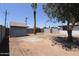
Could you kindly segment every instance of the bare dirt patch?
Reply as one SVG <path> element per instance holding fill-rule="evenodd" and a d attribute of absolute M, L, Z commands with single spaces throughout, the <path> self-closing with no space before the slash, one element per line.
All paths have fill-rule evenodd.
<path fill-rule="evenodd" d="M 23 55 L 24 56 L 28 56 L 26 55 L 33 56 L 40 56 L 38 55 L 43 56 L 58 56 L 58 55 L 60 56 L 63 55 L 61 56 L 65 55 L 63 56 L 67 55 L 65 56 L 69 55 L 67 56 L 72 55 L 79 55 L 79 50 L 78 49 L 73 51 L 72 50 L 68 51 L 65 49 L 63 49 L 61 45 L 55 44 L 53 44 L 55 43 L 50 40 L 52 38 L 53 41 L 54 39 L 55 38 L 59 36 L 59 37 L 63 34 L 48 34 L 40 33 L 35 35 L 32 34 L 28 36 L 22 37 L 14 37 L 9 39 L 10 43 L 9 42 L 10 46 L 10 55 L 19 56 Z"/>

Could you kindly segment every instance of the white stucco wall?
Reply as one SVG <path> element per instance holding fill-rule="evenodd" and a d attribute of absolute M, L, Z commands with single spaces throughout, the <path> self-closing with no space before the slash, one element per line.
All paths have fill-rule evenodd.
<path fill-rule="evenodd" d="M 73 30 L 79 31 L 79 26 L 74 26 Z"/>
<path fill-rule="evenodd" d="M 73 36 L 77 36 L 78 38 L 79 34 L 79 31 L 77 31 L 73 30 L 72 33 Z M 62 35 L 67 35 L 67 31 L 60 30 L 59 33 L 64 34 Z"/>

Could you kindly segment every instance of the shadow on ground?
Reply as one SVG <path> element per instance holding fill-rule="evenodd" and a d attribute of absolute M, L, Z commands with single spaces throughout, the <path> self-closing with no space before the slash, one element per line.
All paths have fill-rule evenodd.
<path fill-rule="evenodd" d="M 28 33 L 27 35 L 23 35 L 11 36 L 9 37 L 22 37 L 29 36 Z"/>
<path fill-rule="evenodd" d="M 1 44 L 0 47 L 0 56 L 9 56 L 9 38 L 4 38 L 4 39 Z"/>
<path fill-rule="evenodd" d="M 61 47 L 67 50 L 78 49 L 79 49 L 79 38 L 77 38 L 73 37 L 73 41 L 71 42 L 67 41 L 67 37 L 56 37 L 53 39 L 52 40 L 53 36 L 50 40 L 52 41 L 53 44 L 54 42 L 55 46 L 57 44 L 61 46 L 63 46 Z"/>

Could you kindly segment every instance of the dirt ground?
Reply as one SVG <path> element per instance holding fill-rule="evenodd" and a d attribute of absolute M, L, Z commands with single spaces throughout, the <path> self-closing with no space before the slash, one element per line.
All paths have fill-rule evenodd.
<path fill-rule="evenodd" d="M 46 33 L 48 34 L 44 33 L 39 33 L 35 35 L 33 34 L 28 35 L 30 36 L 18 37 L 13 37 L 9 39 L 9 43 L 10 47 L 9 46 L 10 52 L 10 56 L 79 56 L 79 50 L 78 49 L 74 50 L 70 50 L 68 51 L 64 49 L 59 45 L 56 45 L 52 43 L 50 39 L 51 39 L 52 35 L 53 37 L 53 38 L 57 36 L 64 36 L 66 35 L 58 34 L 50 34 Z"/>

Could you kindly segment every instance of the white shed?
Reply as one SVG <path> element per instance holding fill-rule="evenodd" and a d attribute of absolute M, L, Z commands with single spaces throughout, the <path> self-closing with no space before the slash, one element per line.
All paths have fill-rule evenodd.
<path fill-rule="evenodd" d="M 12 22 L 11 21 L 10 28 L 10 35 L 11 37 L 16 36 L 23 36 L 27 35 L 27 27 L 24 23 Z"/>

